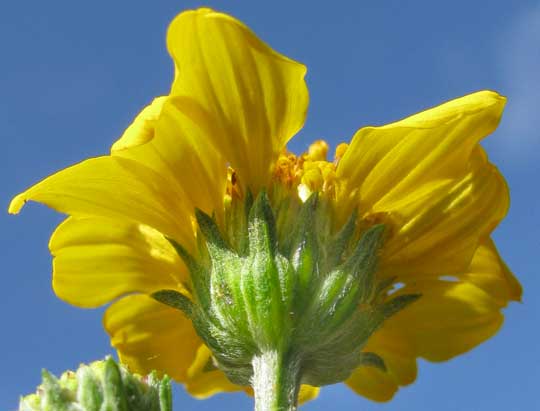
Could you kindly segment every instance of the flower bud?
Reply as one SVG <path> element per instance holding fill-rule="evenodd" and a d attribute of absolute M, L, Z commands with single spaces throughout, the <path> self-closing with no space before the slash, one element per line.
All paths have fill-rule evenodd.
<path fill-rule="evenodd" d="M 161 381 L 153 374 L 143 377 L 131 373 L 125 368 L 116 364 L 113 358 L 109 357 L 104 360 L 94 362 L 89 365 L 81 365 L 77 371 L 65 371 L 59 379 L 46 370 L 42 370 L 42 383 L 37 389 L 36 393 L 21 397 L 18 411 L 172 411 L 172 403 L 169 377 L 164 377 Z"/>

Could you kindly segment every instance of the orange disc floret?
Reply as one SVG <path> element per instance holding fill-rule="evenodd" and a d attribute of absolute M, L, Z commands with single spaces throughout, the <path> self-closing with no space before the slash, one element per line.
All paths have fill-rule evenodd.
<path fill-rule="evenodd" d="M 276 162 L 274 170 L 274 181 L 284 186 L 288 189 L 295 189 L 301 200 L 305 201 L 310 194 L 314 192 L 322 192 L 331 196 L 335 191 L 334 187 L 336 174 L 336 167 L 334 163 L 326 161 L 329 145 L 323 140 L 318 140 L 311 144 L 306 152 L 298 156 L 286 151 L 283 151 Z"/>

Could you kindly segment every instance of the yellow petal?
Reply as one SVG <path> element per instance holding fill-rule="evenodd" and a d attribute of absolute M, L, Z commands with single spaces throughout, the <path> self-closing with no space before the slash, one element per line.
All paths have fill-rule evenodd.
<path fill-rule="evenodd" d="M 185 385 L 187 391 L 193 396 L 199 399 L 207 398 L 218 393 L 225 392 L 245 391 L 249 395 L 253 396 L 253 390 L 249 387 L 243 387 L 231 383 L 223 372 L 217 369 L 211 370 L 206 369 L 207 365 L 211 362 L 211 352 L 204 344 L 198 349 L 196 358 L 192 365 L 188 371 L 188 379 Z M 317 397 L 319 391 L 319 387 L 314 387 L 307 385 L 302 385 L 300 389 L 298 400 L 300 404 L 308 401 Z"/>
<path fill-rule="evenodd" d="M 482 91 L 459 98 L 391 124 L 380 127 L 368 127 L 360 129 L 354 136 L 350 145 L 338 165 L 337 174 L 344 184 L 344 194 L 358 197 L 364 209 L 369 209 L 379 202 L 389 203 L 401 200 L 422 185 L 435 181 L 460 177 L 466 170 L 470 153 L 479 140 L 493 132 L 499 122 L 505 102 L 505 98 L 492 91 Z"/>
<path fill-rule="evenodd" d="M 49 243 L 49 247 L 54 257 L 53 266 L 53 286 L 56 294 L 65 301 L 80 307 L 97 307 L 127 293 L 140 292 L 149 293 L 163 289 L 176 289 L 182 291 L 188 281 L 186 269 L 170 244 L 161 233 L 147 226 L 117 220 L 98 218 L 86 218 L 82 219 L 68 218 L 54 232 Z"/>
<path fill-rule="evenodd" d="M 199 399 L 204 399 L 221 392 L 232 392 L 244 390 L 246 388 L 231 383 L 223 372 L 217 369 L 211 370 L 205 369 L 210 362 L 211 365 L 211 351 L 205 345 L 201 345 L 197 351 L 196 359 L 188 370 L 188 378 L 185 385 L 187 391 L 193 396 Z"/>
<path fill-rule="evenodd" d="M 111 148 L 112 155 L 131 159 L 140 162 L 176 184 L 194 206 L 210 214 L 221 212 L 227 177 L 227 167 L 225 161 L 212 145 L 210 136 L 214 134 L 213 126 L 214 122 L 206 113 L 195 110 L 189 99 L 174 99 L 160 97 L 142 111 L 123 135 Z"/>
<path fill-rule="evenodd" d="M 310 386 L 310 385 L 303 384 L 300 388 L 298 396 L 298 404 L 302 404 L 306 402 L 310 401 L 318 397 L 318 396 L 320 389 L 319 387 Z"/>
<path fill-rule="evenodd" d="M 115 157 L 99 157 L 87 160 L 63 170 L 45 179 L 14 198 L 9 207 L 9 213 L 18 213 L 26 201 L 31 200 L 43 203 L 58 211 L 78 217 L 96 216 L 130 221 L 150 226 L 186 245 L 190 245 L 193 241 L 190 218 L 192 208 L 187 198 L 169 181 L 143 165 L 132 160 Z"/>
<path fill-rule="evenodd" d="M 403 199 L 384 208 L 374 207 L 374 213 L 389 213 L 393 232 L 385 247 L 382 265 L 384 270 L 397 274 L 418 275 L 433 274 L 437 275 L 459 273 L 466 269 L 478 245 L 479 239 L 488 235 L 506 214 L 509 203 L 508 189 L 500 173 L 488 162 L 481 148 L 476 146 L 469 162 L 468 171 L 459 178 L 449 179 L 436 184 L 422 186 Z"/>
<path fill-rule="evenodd" d="M 182 13 L 172 22 L 167 35 L 168 48 L 176 66 L 176 77 L 171 90 L 171 96 L 188 97 L 214 120 L 217 133 L 208 136 L 214 145 L 238 173 L 239 181 L 255 190 L 266 185 L 270 177 L 271 169 L 284 145 L 303 126 L 308 104 L 308 93 L 304 78 L 306 70 L 304 66 L 277 53 L 259 39 L 244 24 L 231 17 L 206 8 Z"/>
<path fill-rule="evenodd" d="M 417 371 L 416 356 L 408 341 L 401 336 L 400 333 L 384 324 L 383 328 L 371 336 L 363 351 L 368 352 L 375 352 L 384 360 L 386 368 L 386 373 L 373 367 L 363 366 L 354 371 L 350 378 L 346 380 L 346 384 L 350 387 L 357 393 L 375 401 L 389 401 L 397 391 L 400 386 L 411 384 L 416 379 Z"/>
<path fill-rule="evenodd" d="M 158 302 L 145 295 L 130 295 L 112 304 L 107 310 L 103 320 L 105 328 L 110 335 L 112 346 L 118 350 L 120 361 L 128 366 L 131 371 L 145 375 L 156 369 L 161 374 L 165 373 L 177 381 L 184 383 L 187 379 L 187 371 L 195 359 L 196 353 L 202 342 L 195 332 L 191 322 L 183 313 Z"/>
<path fill-rule="evenodd" d="M 227 392 L 244 391 L 249 395 L 253 396 L 253 391 L 251 387 L 244 387 L 231 383 L 223 372 L 217 369 L 209 370 L 207 368 L 208 364 L 212 361 L 211 352 L 204 344 L 198 349 L 196 358 L 192 365 L 188 371 L 188 379 L 185 385 L 187 391 L 193 396 L 199 399 L 204 399 L 221 392 Z M 303 384 L 300 388 L 298 399 L 299 404 L 312 400 L 318 396 L 319 388 Z"/>
<path fill-rule="evenodd" d="M 466 281 L 476 285 L 485 291 L 496 300 L 499 305 L 505 307 L 510 300 L 521 301 L 522 288 L 519 282 L 508 268 L 499 255 L 494 243 L 489 237 L 482 241 L 473 258 L 469 270 L 464 274 L 459 276 L 460 280 Z"/>
<path fill-rule="evenodd" d="M 144 144 L 150 141 L 154 138 L 155 123 L 160 116 L 162 108 L 167 99 L 166 95 L 154 99 L 151 104 L 144 108 L 141 112 L 135 119 L 131 125 L 126 129 L 121 138 L 116 141 L 111 148 L 111 152 L 120 152 L 126 149 Z"/>
<path fill-rule="evenodd" d="M 202 342 L 193 329 L 191 321 L 180 312 L 143 295 L 131 295 L 116 302 L 107 311 L 104 318 L 105 328 L 110 335 L 112 344 L 118 351 L 121 361 L 129 366 L 132 371 L 145 374 L 155 369 L 162 374 L 167 374 L 177 381 L 184 383 L 187 391 L 196 398 L 203 399 L 221 392 L 248 391 L 245 387 L 239 386 L 230 382 L 221 370 L 207 370 L 207 366 L 211 364 L 211 352 Z"/>
<path fill-rule="evenodd" d="M 415 351 L 407 339 L 400 339 L 400 334 L 391 328 L 393 327 L 384 327 L 380 331 L 376 333 L 369 339 L 368 344 L 364 347 L 364 351 L 369 352 L 375 352 L 384 359 L 388 374 L 390 375 L 397 384 L 401 386 L 411 384 L 416 379 L 417 373 L 417 368 L 415 355 Z"/>
<path fill-rule="evenodd" d="M 503 317 L 500 311 L 500 307 L 490 295 L 478 287 L 470 283 L 462 282 L 431 281 L 427 280 L 408 285 L 403 288 L 399 293 L 421 293 L 422 297 L 416 302 L 391 318 L 387 322 L 383 327 L 396 328 L 402 334 L 403 338 L 411 344 L 417 355 L 432 361 L 444 361 L 469 350 L 494 335 L 502 324 Z"/>
<path fill-rule="evenodd" d="M 446 103 L 392 124 L 380 127 L 370 127 L 359 130 L 338 165 L 338 204 L 345 211 L 358 207 L 361 215 L 368 219 L 380 215 L 390 227 L 393 235 L 385 247 L 382 269 L 391 274 L 423 275 L 433 273 L 440 275 L 442 270 L 449 274 L 461 272 L 467 267 L 480 239 L 487 236 L 504 216 L 509 204 L 508 189 L 504 180 L 494 166 L 489 163 L 478 142 L 497 127 L 506 100 L 494 92 L 482 91 Z"/>
<path fill-rule="evenodd" d="M 419 300 L 386 321 L 383 325 L 369 340 L 363 350 L 376 353 L 382 357 L 387 367 L 387 374 L 368 367 L 360 367 L 347 382 L 352 389 L 369 398 L 380 401 L 389 400 L 398 387 L 410 384 L 415 380 L 417 371 L 416 360 L 418 356 L 433 361 L 444 361 L 469 350 L 492 336 L 500 327 L 503 317 L 500 310 L 511 299 L 518 299 L 522 289 L 498 255 L 491 240 L 485 239 L 479 246 L 468 269 L 453 281 L 426 279 L 413 279 L 395 294 L 418 293 L 422 294 Z"/>
<path fill-rule="evenodd" d="M 374 367 L 363 366 L 355 370 L 349 378 L 345 381 L 346 385 L 350 387 L 356 393 L 372 400 L 380 402 L 389 401 L 397 391 L 398 387 L 391 375 Z"/>

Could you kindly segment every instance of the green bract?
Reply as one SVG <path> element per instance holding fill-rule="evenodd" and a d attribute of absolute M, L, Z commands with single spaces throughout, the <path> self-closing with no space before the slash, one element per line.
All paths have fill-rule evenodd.
<path fill-rule="evenodd" d="M 81 365 L 77 371 L 67 371 L 58 379 L 46 370 L 42 370 L 42 383 L 35 393 L 21 398 L 19 407 L 19 411 L 172 411 L 172 403 L 169 377 L 164 377 L 161 381 L 153 374 L 146 377 L 142 377 L 132 374 L 122 366 L 118 366 L 112 358 L 108 358 L 102 361 L 97 361 L 89 365 Z"/>
<path fill-rule="evenodd" d="M 285 363 L 289 369 L 285 378 L 292 378 L 298 383 L 320 386 L 343 381 L 360 365 L 371 365 L 384 369 L 384 361 L 375 354 L 360 352 L 370 335 L 382 325 L 383 321 L 417 299 L 419 295 L 402 295 L 389 300 L 385 295 L 390 282 L 376 282 L 375 277 L 379 251 L 384 241 L 385 225 L 375 225 L 362 231 L 356 230 L 356 216 L 352 216 L 338 233 L 332 235 L 327 221 L 324 201 L 313 195 L 292 212 L 272 209 L 267 196 L 263 191 L 254 202 L 249 198 L 229 211 L 235 215 L 225 225 L 227 232 L 223 235 L 214 219 L 200 211 L 195 214 L 202 236 L 198 256 L 191 255 L 180 245 L 170 240 L 191 272 L 193 300 L 173 290 L 162 290 L 152 294 L 156 300 L 182 310 L 191 318 L 198 333 L 213 352 L 213 362 L 207 367 L 219 367 L 235 383 L 246 386 L 256 384 L 254 373 L 259 359 L 269 355 L 278 368 Z"/>

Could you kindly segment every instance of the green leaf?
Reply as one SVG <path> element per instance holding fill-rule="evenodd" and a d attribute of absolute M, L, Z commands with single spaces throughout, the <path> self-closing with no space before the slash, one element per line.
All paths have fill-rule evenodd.
<path fill-rule="evenodd" d="M 319 246 L 318 247 L 317 232 L 316 209 L 318 202 L 318 197 L 316 193 L 313 193 L 302 206 L 298 215 L 296 226 L 291 235 L 293 239 L 291 245 L 291 254 L 290 259 L 296 271 L 298 292 L 299 297 L 309 296 L 309 290 L 318 276 Z M 300 298 L 299 305 L 305 304 L 305 298 Z"/>
<path fill-rule="evenodd" d="M 184 262 L 190 272 L 190 276 L 198 302 L 204 310 L 208 310 L 211 304 L 210 299 L 210 282 L 207 270 L 197 262 L 189 252 L 172 238 L 166 237 L 166 238 L 174 248 L 179 256 Z"/>
<path fill-rule="evenodd" d="M 273 212 L 266 192 L 262 191 L 257 197 L 249 213 L 248 224 L 249 252 L 252 255 L 264 252 L 269 252 L 272 256 L 275 254 L 277 243 L 275 220 Z"/>
<path fill-rule="evenodd" d="M 359 358 L 359 362 L 358 366 L 367 366 L 374 367 L 386 372 L 387 370 L 384 360 L 380 356 L 375 353 L 369 352 L 361 352 Z"/>
<path fill-rule="evenodd" d="M 408 306 L 420 298 L 422 294 L 404 294 L 396 297 L 382 304 L 377 307 L 377 311 L 383 315 L 384 319 L 386 319 L 394 315 Z"/>
<path fill-rule="evenodd" d="M 158 391 L 159 389 L 159 399 L 160 411 L 172 411 L 172 395 L 170 378 L 166 374 L 159 384 Z"/>
<path fill-rule="evenodd" d="M 113 358 L 109 357 L 105 360 L 104 381 L 104 404 L 102 408 L 103 411 L 129 411 L 120 370 Z"/>
<path fill-rule="evenodd" d="M 43 394 L 42 407 L 44 411 L 68 411 L 69 402 L 63 394 L 63 390 L 55 376 L 49 373 L 47 370 L 43 369 L 42 372 L 42 386 L 44 391 Z"/>
<path fill-rule="evenodd" d="M 378 261 L 379 253 L 381 247 L 384 239 L 385 226 L 381 224 L 369 228 L 361 237 L 355 249 L 349 258 L 342 266 L 344 271 L 350 272 L 358 279 L 360 287 L 359 288 L 361 293 L 360 302 L 368 301 L 372 296 L 374 289 L 373 283 Z"/>
<path fill-rule="evenodd" d="M 79 383 L 79 387 L 77 391 L 78 395 L 78 400 L 84 409 L 86 411 L 100 411 L 100 408 L 103 401 L 103 395 L 100 389 L 99 382 L 90 368 L 85 366 L 77 371 L 77 376 Z"/>
<path fill-rule="evenodd" d="M 351 215 L 347 221 L 338 233 L 334 237 L 330 243 L 328 251 L 328 255 L 325 263 L 326 267 L 324 268 L 330 269 L 337 266 L 341 264 L 343 255 L 354 233 L 356 225 L 357 214 L 355 210 Z"/>
<path fill-rule="evenodd" d="M 193 303 L 185 296 L 179 292 L 175 290 L 165 289 L 167 290 L 162 290 L 152 293 L 151 297 L 160 302 L 171 307 L 179 310 L 185 313 L 189 317 L 191 318 L 193 314 Z"/>
<path fill-rule="evenodd" d="M 195 210 L 195 216 L 199 227 L 201 231 L 207 239 L 207 244 L 212 245 L 212 246 L 221 250 L 228 250 L 230 249 L 226 242 L 222 236 L 220 231 L 216 223 L 213 218 L 208 215 L 201 210 L 197 208 Z"/>

